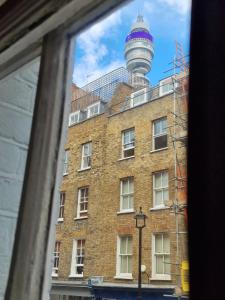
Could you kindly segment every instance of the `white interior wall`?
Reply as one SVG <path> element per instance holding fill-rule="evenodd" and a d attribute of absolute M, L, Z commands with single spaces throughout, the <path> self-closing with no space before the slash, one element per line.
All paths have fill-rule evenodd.
<path fill-rule="evenodd" d="M 4 293 L 6 286 L 10 264 L 18 212 L 24 175 L 31 125 L 36 91 L 39 68 L 39 58 L 36 59 L 0 81 L 0 270 L 0 300 L 4 299 Z"/>

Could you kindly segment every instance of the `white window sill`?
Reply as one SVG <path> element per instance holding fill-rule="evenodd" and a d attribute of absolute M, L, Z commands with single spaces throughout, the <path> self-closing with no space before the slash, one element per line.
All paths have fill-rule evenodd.
<path fill-rule="evenodd" d="M 82 168 L 77 170 L 77 172 L 81 172 L 84 171 L 92 169 L 90 168 L 92 167 L 88 167 L 86 168 Z"/>
<path fill-rule="evenodd" d="M 159 207 L 154 207 L 149 209 L 150 211 L 154 211 L 163 210 L 170 209 L 170 207 L 166 206 L 157 206 Z"/>
<path fill-rule="evenodd" d="M 52 272 L 51 277 L 56 278 L 58 277 L 58 274 L 54 273 L 53 274 Z"/>
<path fill-rule="evenodd" d="M 88 219 L 88 216 L 84 216 L 82 217 L 77 217 L 73 219 L 75 220 L 81 220 Z"/>
<path fill-rule="evenodd" d="M 129 159 L 135 158 L 135 156 L 131 156 L 129 157 L 124 157 L 123 159 L 123 157 L 117 160 L 120 161 L 121 161 Z"/>
<path fill-rule="evenodd" d="M 64 220 L 64 218 L 58 218 L 57 221 L 59 223 L 63 222 Z"/>
<path fill-rule="evenodd" d="M 82 275 L 80 274 L 71 274 L 70 273 L 69 278 L 83 278 L 83 273 Z"/>
<path fill-rule="evenodd" d="M 154 276 L 149 279 L 152 281 L 171 281 L 171 276 L 169 275 L 165 276 L 167 275 L 162 275 L 160 276 Z"/>
<path fill-rule="evenodd" d="M 63 173 L 63 176 L 66 176 L 70 173 L 66 172 L 68 173 Z"/>
<path fill-rule="evenodd" d="M 128 210 L 126 210 L 117 212 L 117 215 L 126 214 L 134 213 L 135 211 L 132 209 Z"/>
<path fill-rule="evenodd" d="M 128 275 L 121 275 L 123 274 L 114 276 L 114 279 L 122 279 L 129 280 L 133 280 L 133 278 L 132 274 Z"/>
<path fill-rule="evenodd" d="M 167 147 L 163 147 L 165 148 L 156 149 L 149 152 L 151 153 L 160 152 L 160 151 L 167 150 L 169 148 Z"/>

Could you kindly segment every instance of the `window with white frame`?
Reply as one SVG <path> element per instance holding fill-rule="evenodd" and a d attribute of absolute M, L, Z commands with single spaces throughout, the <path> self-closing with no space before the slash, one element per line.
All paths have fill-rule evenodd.
<path fill-rule="evenodd" d="M 68 169 L 69 155 L 69 150 L 65 150 L 64 154 L 64 158 L 63 171 L 63 175 L 67 175 L 68 173 Z"/>
<path fill-rule="evenodd" d="M 135 133 L 134 128 L 132 128 L 127 130 L 126 130 L 122 132 L 122 157 L 125 158 L 134 156 L 135 144 Z"/>
<path fill-rule="evenodd" d="M 59 214 L 58 221 L 63 221 L 64 217 L 64 209 L 65 201 L 66 193 L 64 192 L 60 192 L 60 199 Z"/>
<path fill-rule="evenodd" d="M 168 171 L 162 171 L 153 174 L 153 207 L 165 207 L 168 200 L 169 200 L 169 196 L 168 177 Z"/>
<path fill-rule="evenodd" d="M 70 277 L 83 277 L 84 260 L 85 256 L 85 241 L 84 239 L 80 239 L 78 240 L 74 240 L 73 243 L 72 257 L 71 266 L 71 270 Z"/>
<path fill-rule="evenodd" d="M 88 206 L 89 188 L 87 187 L 83 187 L 78 189 L 78 197 L 77 214 L 77 218 L 87 217 Z"/>
<path fill-rule="evenodd" d="M 160 81 L 159 88 L 159 95 L 162 96 L 163 96 L 172 92 L 173 92 L 174 87 L 173 86 L 173 81 L 172 77 L 170 77 Z"/>
<path fill-rule="evenodd" d="M 167 118 L 165 117 L 163 118 L 158 119 L 154 121 L 153 122 L 153 150 L 157 150 L 162 149 L 167 147 Z"/>
<path fill-rule="evenodd" d="M 80 112 L 79 111 L 75 111 L 77 112 L 70 113 L 69 118 L 69 126 L 70 126 L 79 122 L 80 114 Z"/>
<path fill-rule="evenodd" d="M 87 118 L 89 118 L 99 114 L 100 112 L 100 102 L 96 103 L 95 103 L 87 107 Z"/>
<path fill-rule="evenodd" d="M 120 184 L 120 211 L 123 212 L 129 211 L 133 211 L 133 206 L 134 188 L 134 179 L 133 177 L 129 177 L 127 178 L 121 179 Z"/>
<path fill-rule="evenodd" d="M 60 243 L 61 242 L 57 241 L 55 242 L 55 246 L 53 254 L 53 261 L 52 276 L 54 277 L 58 277 L 58 270 L 59 264 L 60 248 Z"/>
<path fill-rule="evenodd" d="M 146 88 L 139 90 L 131 94 L 131 107 L 134 107 L 146 102 L 147 102 L 147 88 Z"/>
<path fill-rule="evenodd" d="M 153 252 L 153 260 L 152 273 L 152 277 L 157 279 L 170 279 L 170 272 L 171 274 L 170 267 L 170 242 L 168 234 L 163 233 L 153 234 L 153 248 L 152 246 Z"/>
<path fill-rule="evenodd" d="M 81 169 L 86 169 L 91 167 L 91 162 L 92 148 L 92 144 L 93 143 L 89 142 L 82 145 L 82 154 Z"/>
<path fill-rule="evenodd" d="M 117 274 L 115 274 L 119 277 L 130 278 L 132 278 L 132 237 L 130 236 L 119 236 L 117 242 Z"/>

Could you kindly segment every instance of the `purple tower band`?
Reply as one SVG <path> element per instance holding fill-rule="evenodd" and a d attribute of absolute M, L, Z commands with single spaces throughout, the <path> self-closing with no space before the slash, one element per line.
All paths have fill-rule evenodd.
<path fill-rule="evenodd" d="M 149 41 L 153 42 L 153 38 L 151 34 L 147 32 L 143 31 L 135 31 L 137 32 L 133 32 L 129 34 L 126 38 L 125 42 L 127 43 L 129 41 L 133 39 L 136 39 L 141 38 L 151 40 Z"/>

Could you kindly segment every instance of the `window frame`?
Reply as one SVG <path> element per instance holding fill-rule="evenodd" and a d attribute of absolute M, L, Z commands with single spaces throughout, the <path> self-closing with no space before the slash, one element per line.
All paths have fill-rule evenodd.
<path fill-rule="evenodd" d="M 174 87 L 173 78 L 171 77 L 167 77 L 167 78 L 160 80 L 159 85 L 159 95 L 160 97 L 170 94 L 174 92 Z M 168 90 L 164 92 L 163 89 L 164 86 L 169 86 L 167 85 L 172 85 L 172 89 L 168 89 Z"/>
<path fill-rule="evenodd" d="M 85 258 L 85 239 L 74 239 L 73 242 L 72 252 L 71 267 L 70 273 L 69 277 L 79 278 L 83 278 L 84 277 L 84 273 L 82 270 L 82 274 L 78 274 L 77 271 L 77 267 L 83 267 L 84 270 L 84 261 L 83 262 L 82 264 L 78 264 L 76 261 L 77 257 L 82 257 L 83 257 L 83 261 Z M 84 255 L 80 255 L 78 256 L 77 254 L 78 246 L 78 242 L 81 241 L 81 253 L 84 248 Z"/>
<path fill-rule="evenodd" d="M 152 150 L 153 152 L 158 151 L 165 149 L 169 148 L 168 147 L 168 134 L 167 130 L 168 124 L 167 120 L 168 122 L 167 116 L 165 116 L 160 118 L 159 118 L 152 121 Z M 155 123 L 160 121 L 164 121 L 162 120 L 166 120 L 167 124 L 166 129 L 166 133 L 163 133 L 155 134 Z M 161 136 L 165 136 L 167 137 L 166 146 L 161 148 L 157 148 L 156 150 L 155 145 L 155 139 L 159 137 L 163 137 Z"/>
<path fill-rule="evenodd" d="M 133 126 L 132 128 L 126 129 L 121 132 L 122 138 L 122 157 L 123 159 L 127 159 L 130 158 L 135 157 L 135 129 Z M 134 133 L 134 142 L 130 141 L 127 143 L 126 144 L 124 143 L 125 135 L 127 132 L 131 132 L 132 130 Z M 124 155 L 126 151 L 128 151 L 132 150 L 133 148 L 133 155 L 127 156 Z M 129 147 L 130 148 L 125 148 L 126 145 L 132 144 L 133 142 L 133 146 Z"/>
<path fill-rule="evenodd" d="M 83 144 L 82 145 L 82 150 L 81 165 L 81 170 L 83 170 L 90 169 L 91 167 L 91 163 L 92 163 L 91 159 L 92 155 L 92 141 L 88 142 L 87 142 Z M 85 155 L 84 157 L 84 149 L 85 145 L 90 145 L 89 148 L 90 153 L 89 155 Z M 90 158 L 90 165 L 89 165 L 85 167 L 84 166 L 84 158 L 85 158 L 88 157 Z"/>
<path fill-rule="evenodd" d="M 91 118 L 95 116 L 100 114 L 100 102 L 95 102 L 97 103 L 93 103 L 93 104 L 88 106 L 87 109 L 87 118 Z M 95 107 L 96 105 L 98 108 L 98 109 L 97 113 L 91 115 L 90 112 L 91 108 Z"/>
<path fill-rule="evenodd" d="M 133 279 L 132 272 L 132 270 L 131 271 L 131 273 L 122 273 L 121 270 L 121 255 L 120 251 L 121 245 L 121 240 L 124 238 L 131 238 L 131 245 L 132 253 L 130 254 L 122 254 L 125 256 L 131 256 L 131 270 L 132 269 L 133 259 L 133 237 L 130 235 L 123 235 L 121 236 L 117 236 L 117 249 L 116 266 L 116 274 L 115 278 L 128 279 Z M 127 246 L 126 247 L 127 249 Z"/>
<path fill-rule="evenodd" d="M 169 256 L 170 271 L 171 273 L 171 243 L 169 234 L 166 232 L 159 232 L 157 233 L 153 233 L 152 236 L 152 279 L 161 280 L 171 280 L 171 274 L 164 274 L 166 273 L 161 274 L 157 274 L 156 271 L 156 257 L 157 255 L 164 256 Z M 168 238 L 169 242 L 169 253 L 161 253 L 155 254 L 156 238 L 157 235 L 161 235 L 164 240 L 164 236 L 166 236 Z M 164 270 L 164 267 L 163 268 Z"/>
<path fill-rule="evenodd" d="M 77 219 L 87 218 L 88 216 L 88 210 L 89 194 L 89 186 L 86 186 L 78 188 L 77 203 Z M 88 200 L 82 202 L 85 204 L 87 204 L 87 208 L 88 209 L 80 211 L 82 210 L 80 208 L 81 204 L 81 190 L 87 190 L 88 192 L 88 196 L 83 198 L 87 199 Z M 81 213 L 86 213 L 83 217 L 81 214 Z"/>
<path fill-rule="evenodd" d="M 65 205 L 66 193 L 65 191 L 61 191 L 60 194 L 59 209 L 59 213 L 57 221 L 59 222 L 63 222 L 64 220 L 64 215 Z"/>
<path fill-rule="evenodd" d="M 167 169 L 164 170 L 162 170 L 152 173 L 152 182 L 153 200 L 153 208 L 155 209 L 159 208 L 159 209 L 163 208 L 167 208 L 168 207 L 165 202 L 159 205 L 156 205 L 156 190 L 158 190 L 162 191 L 163 194 L 166 189 L 168 194 L 168 199 L 165 201 L 169 201 L 169 173 Z M 160 174 L 161 174 L 161 183 L 162 185 L 163 180 L 162 179 L 162 174 L 165 174 L 163 173 L 167 173 L 167 179 L 168 177 L 167 186 L 162 186 L 158 188 L 155 187 L 155 175 Z"/>
<path fill-rule="evenodd" d="M 55 241 L 55 246 L 53 254 L 53 261 L 52 272 L 51 276 L 54 277 L 58 277 L 59 262 L 60 258 L 60 252 L 61 242 L 59 241 Z"/>
<path fill-rule="evenodd" d="M 134 177 L 132 176 L 128 176 L 130 177 L 121 178 L 120 181 L 120 212 L 125 212 L 123 213 L 129 212 L 127 213 L 132 212 L 134 212 Z M 123 198 L 124 196 L 128 196 L 128 197 L 132 196 L 133 197 L 132 202 L 132 206 L 131 208 L 123 209 L 123 203 L 124 199 Z M 132 180 L 133 186 L 133 192 L 130 192 L 126 194 L 123 194 L 123 184 L 127 179 L 128 181 L 128 185 L 130 188 L 130 180 Z M 130 203 L 130 200 L 129 201 Z"/>
<path fill-rule="evenodd" d="M 70 150 L 69 149 L 65 149 L 67 150 L 64 150 L 64 154 L 63 169 L 63 176 L 65 176 L 69 174 L 68 172 L 69 164 L 69 156 L 70 152 L 69 154 Z"/>
<path fill-rule="evenodd" d="M 148 88 L 146 87 L 144 88 L 143 88 L 137 91 L 132 93 L 130 97 L 130 102 L 131 100 L 130 104 L 131 108 L 135 107 L 147 102 L 147 98 L 148 100 L 147 96 L 148 90 L 147 92 Z M 141 96 L 142 95 L 144 100 L 136 104 L 134 104 L 135 100 L 134 102 L 135 97 Z"/>
<path fill-rule="evenodd" d="M 76 111 L 69 114 L 69 126 L 68 124 L 69 127 L 80 122 L 80 111 Z M 72 122 L 71 120 L 73 116 L 76 116 L 77 114 L 78 118 L 77 122 Z"/>

